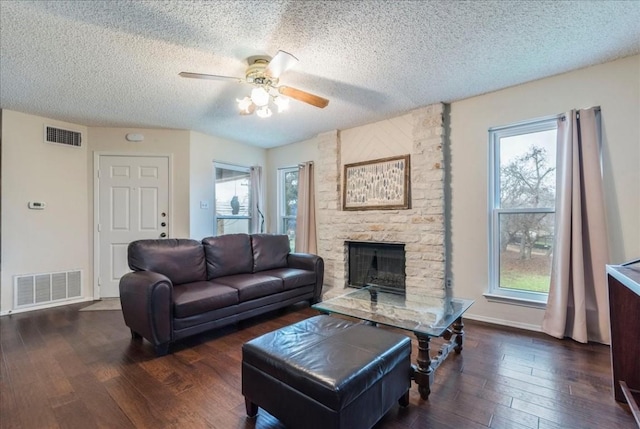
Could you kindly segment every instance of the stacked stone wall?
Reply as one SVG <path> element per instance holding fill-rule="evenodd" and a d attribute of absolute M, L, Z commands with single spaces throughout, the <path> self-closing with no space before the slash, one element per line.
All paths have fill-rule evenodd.
<path fill-rule="evenodd" d="M 413 146 L 410 154 L 411 194 L 411 208 L 404 210 L 343 211 L 341 207 L 342 167 L 340 133 L 326 133 L 320 136 L 318 146 L 320 156 L 316 166 L 318 182 L 318 252 L 325 259 L 325 285 L 342 288 L 346 285 L 347 261 L 346 241 L 363 241 L 404 243 L 406 255 L 406 294 L 416 301 L 445 297 L 445 236 L 444 199 L 443 104 L 434 104 L 411 112 Z"/>

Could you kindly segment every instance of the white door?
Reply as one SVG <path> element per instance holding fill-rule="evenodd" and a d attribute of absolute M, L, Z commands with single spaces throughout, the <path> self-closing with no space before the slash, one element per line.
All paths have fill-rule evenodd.
<path fill-rule="evenodd" d="M 130 242 L 139 239 L 153 239 L 169 237 L 169 157 L 99 155 L 98 188 L 99 195 L 97 201 L 99 205 L 98 233 L 99 269 L 97 274 L 99 297 L 119 297 L 119 278 L 129 270 L 127 260 L 127 247 Z"/>

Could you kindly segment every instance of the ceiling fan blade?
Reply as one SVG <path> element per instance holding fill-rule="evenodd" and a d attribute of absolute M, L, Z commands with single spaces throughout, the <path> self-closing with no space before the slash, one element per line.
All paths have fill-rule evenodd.
<path fill-rule="evenodd" d="M 281 50 L 279 50 L 276 54 L 271 60 L 265 70 L 265 75 L 274 78 L 279 78 L 281 74 L 295 65 L 299 60 L 293 55 Z"/>
<path fill-rule="evenodd" d="M 228 80 L 234 81 L 240 83 L 244 82 L 244 80 L 240 78 L 227 76 L 213 75 L 197 73 L 187 72 L 179 72 L 179 76 L 187 78 L 201 79 L 214 80 L 225 80 L 230 81 Z"/>
<path fill-rule="evenodd" d="M 301 101 L 319 108 L 324 108 L 329 104 L 329 100 L 319 96 L 294 88 L 285 86 L 281 86 L 277 88 L 281 94 L 297 100 Z"/>

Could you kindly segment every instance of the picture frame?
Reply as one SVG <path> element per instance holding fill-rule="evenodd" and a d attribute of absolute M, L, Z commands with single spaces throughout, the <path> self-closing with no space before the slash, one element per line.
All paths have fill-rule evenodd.
<path fill-rule="evenodd" d="M 342 206 L 344 210 L 379 210 L 406 209 L 410 208 L 410 155 L 397 156 L 349 164 L 344 164 L 343 185 L 342 191 L 343 197 Z"/>

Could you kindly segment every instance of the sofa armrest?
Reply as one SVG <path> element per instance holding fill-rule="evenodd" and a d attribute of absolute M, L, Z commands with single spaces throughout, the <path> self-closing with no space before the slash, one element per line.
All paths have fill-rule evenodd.
<path fill-rule="evenodd" d="M 148 271 L 138 271 L 128 273 L 121 277 L 119 285 L 120 297 L 125 324 L 134 332 L 145 338 L 153 344 L 157 351 L 168 345 L 172 338 L 172 329 L 173 311 L 172 298 L 173 286 L 169 278 L 159 273 Z"/>
<path fill-rule="evenodd" d="M 288 255 L 287 262 L 289 267 L 316 272 L 316 281 L 313 301 L 319 303 L 322 291 L 324 274 L 324 261 L 320 256 L 306 253 L 291 253 Z"/>

